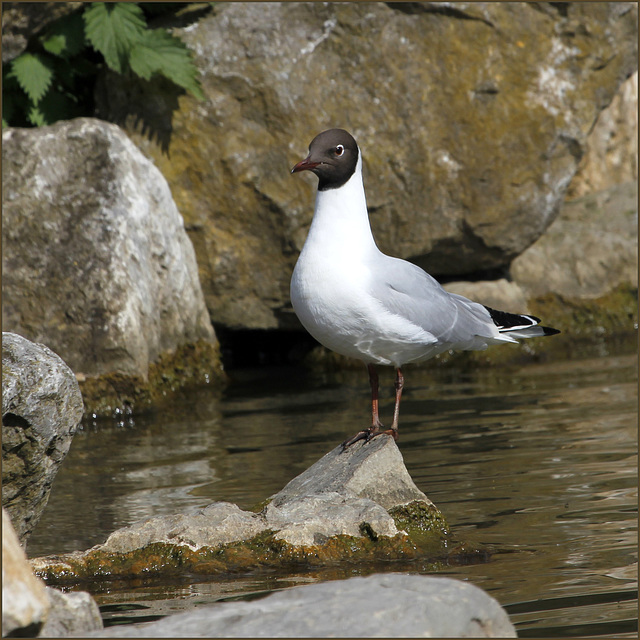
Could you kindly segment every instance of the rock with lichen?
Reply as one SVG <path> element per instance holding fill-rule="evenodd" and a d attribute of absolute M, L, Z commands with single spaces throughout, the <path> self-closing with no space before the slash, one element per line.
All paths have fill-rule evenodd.
<path fill-rule="evenodd" d="M 85 551 L 33 559 L 32 563 L 38 573 L 54 582 L 104 576 L 133 577 L 140 574 L 174 574 L 188 570 L 205 574 L 249 570 L 262 566 L 282 567 L 290 564 L 320 566 L 342 560 L 352 562 L 415 558 L 446 559 L 448 528 L 442 513 L 411 480 L 395 442 L 385 434 L 365 444 L 362 440 L 343 452 L 341 445 L 330 452 L 268 500 L 259 513 L 244 511 L 231 503 L 217 502 L 194 513 L 153 517 L 113 532 L 104 543 Z"/>
<path fill-rule="evenodd" d="M 88 410 L 107 412 L 124 403 L 136 406 L 186 384 L 217 380 L 221 374 L 217 340 L 202 295 L 194 251 L 166 181 L 156 167 L 135 146 L 118 126 L 86 117 L 35 129 L 8 128 L 3 131 L 2 216 L 3 266 L 2 319 L 4 329 L 44 343 L 63 358 L 80 380 Z"/>
<path fill-rule="evenodd" d="M 314 177 L 292 180 L 288 169 L 306 154 L 308 142 L 323 129 L 342 126 L 354 134 L 363 152 L 365 184 L 374 233 L 383 251 L 415 261 L 435 276 L 460 279 L 479 272 L 503 272 L 513 259 L 538 239 L 554 220 L 583 156 L 592 127 L 627 77 L 637 69 L 637 6 L 627 2 L 607 3 L 268 3 L 221 3 L 188 27 L 175 30 L 191 49 L 201 75 L 205 102 L 168 92 L 161 82 L 140 85 L 108 72 L 98 91 L 98 110 L 105 117 L 120 123 L 166 176 L 189 229 L 197 254 L 205 296 L 213 321 L 232 328 L 282 328 L 298 326 L 288 303 L 289 278 L 309 227 L 313 210 Z M 618 135 L 633 137 L 626 129 Z"/>

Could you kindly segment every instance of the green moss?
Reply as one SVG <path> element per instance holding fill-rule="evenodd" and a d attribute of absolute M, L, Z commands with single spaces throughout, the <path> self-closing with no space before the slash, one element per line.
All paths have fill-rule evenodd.
<path fill-rule="evenodd" d="M 389 510 L 398 530 L 406 532 L 410 540 L 426 555 L 438 555 L 443 550 L 443 541 L 446 541 L 449 534 L 449 527 L 442 513 L 433 505 L 417 501 L 408 504 L 395 507 Z"/>
<path fill-rule="evenodd" d="M 222 369 L 218 345 L 202 340 L 197 342 L 182 345 L 174 351 L 161 354 L 157 360 L 149 366 L 148 379 L 115 372 L 101 376 L 87 378 L 79 382 L 85 406 L 85 415 L 107 416 L 112 414 L 115 409 L 128 405 L 135 411 L 140 412 L 168 401 L 179 392 L 187 388 L 199 386 L 208 383 L 218 383 L 225 380 L 225 375 Z"/>

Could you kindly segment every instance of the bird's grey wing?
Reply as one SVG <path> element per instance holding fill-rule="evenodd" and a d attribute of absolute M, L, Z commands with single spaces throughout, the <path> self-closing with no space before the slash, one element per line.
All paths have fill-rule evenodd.
<path fill-rule="evenodd" d="M 439 341 L 454 344 L 465 344 L 474 341 L 475 337 L 492 338 L 497 337 L 497 329 L 492 321 L 489 313 L 483 305 L 471 301 L 457 294 L 450 294 L 431 276 L 419 267 L 401 259 L 385 256 L 385 260 L 379 263 L 371 283 L 371 293 L 381 302 L 385 309 L 407 319 L 435 336 Z"/>

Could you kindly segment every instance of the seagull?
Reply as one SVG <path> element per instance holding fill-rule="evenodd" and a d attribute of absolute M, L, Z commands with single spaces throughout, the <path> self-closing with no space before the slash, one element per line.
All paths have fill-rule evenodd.
<path fill-rule="evenodd" d="M 362 156 L 355 139 L 344 129 L 331 129 L 318 134 L 310 143 L 308 156 L 293 167 L 291 173 L 310 171 L 319 178 L 312 223 L 292 275 L 290 293 L 293 308 L 302 325 L 318 342 L 337 353 L 363 361 L 368 370 L 371 393 L 372 425 L 342 443 L 343 450 L 363 438 L 367 442 L 383 433 L 398 438 L 400 402 L 404 383 L 402 368 L 405 364 L 425 361 L 447 350 L 482 350 L 493 344 L 518 342 L 517 338 L 530 338 L 558 334 L 558 330 L 540 325 L 537 317 L 499 311 L 446 291 L 433 277 L 413 263 L 382 253 L 375 242 L 369 220 L 362 175 Z M 394 414 L 390 429 L 386 429 L 379 418 L 377 365 L 392 366 L 396 369 Z"/>

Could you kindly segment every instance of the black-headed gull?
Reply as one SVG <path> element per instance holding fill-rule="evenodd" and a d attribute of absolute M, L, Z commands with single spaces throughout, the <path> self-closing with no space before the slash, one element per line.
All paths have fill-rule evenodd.
<path fill-rule="evenodd" d="M 497 311 L 459 295 L 447 292 L 434 278 L 413 263 L 386 255 L 378 249 L 371 230 L 363 185 L 361 153 L 354 138 L 344 129 L 331 129 L 316 136 L 310 144 L 308 156 L 292 168 L 291 173 L 309 170 L 319 178 L 314 215 L 308 235 L 292 275 L 290 294 L 293 307 L 302 324 L 317 341 L 337 353 L 362 360 L 368 368 L 372 397 L 372 424 L 342 444 L 346 447 L 361 439 L 368 440 L 384 432 L 397 439 L 400 401 L 404 382 L 402 365 L 424 361 L 446 350 L 479 350 L 493 344 L 517 342 L 516 338 L 528 338 L 557 334 L 558 330 L 540 325 L 537 317 Z M 396 368 L 395 405 L 391 428 L 386 430 L 378 417 L 378 378 L 375 365 L 388 365 Z"/>

